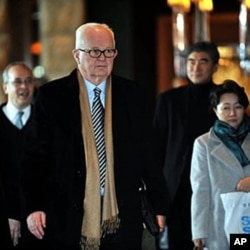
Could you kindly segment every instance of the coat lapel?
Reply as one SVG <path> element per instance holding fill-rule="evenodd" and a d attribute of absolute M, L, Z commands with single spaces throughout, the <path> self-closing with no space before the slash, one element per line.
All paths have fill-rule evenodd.
<path fill-rule="evenodd" d="M 212 131 L 209 136 L 210 136 L 210 141 L 211 145 L 210 145 L 212 149 L 211 154 L 213 156 L 219 161 L 227 168 L 233 168 L 236 170 L 235 173 L 238 173 L 240 178 L 242 175 L 242 167 L 240 163 L 237 159 L 233 154 L 229 148 L 225 146 L 223 142 L 215 135 L 213 131 Z M 246 147 L 249 151 L 250 149 L 250 144 L 248 143 L 247 142 L 244 149 L 245 153 Z"/>

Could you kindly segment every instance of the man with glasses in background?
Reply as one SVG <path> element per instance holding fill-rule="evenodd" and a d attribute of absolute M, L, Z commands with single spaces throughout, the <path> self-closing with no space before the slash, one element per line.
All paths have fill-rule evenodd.
<path fill-rule="evenodd" d="M 35 88 L 32 71 L 24 62 L 11 62 L 3 71 L 3 81 L 2 85 L 4 92 L 7 96 L 7 102 L 2 104 L 0 108 L 0 144 L 1 156 L 0 160 L 2 184 L 3 192 L 5 196 L 6 208 L 13 248 L 14 249 L 19 249 L 21 233 L 21 204 L 20 193 L 19 178 L 21 169 L 20 168 L 20 161 L 23 154 L 24 141 L 30 121 L 32 110 L 32 102 Z"/>
<path fill-rule="evenodd" d="M 112 74 L 114 60 L 118 53 L 115 44 L 114 32 L 105 24 L 93 23 L 88 23 L 79 27 L 76 31 L 75 47 L 72 53 L 78 67 L 70 75 L 50 82 L 39 88 L 36 98 L 33 126 L 30 131 L 26 157 L 23 165 L 25 169 L 22 181 L 22 186 L 29 230 L 36 237 L 47 244 L 47 249 L 54 250 L 102 249 L 115 250 L 141 249 L 141 244 L 143 227 L 138 189 L 141 177 L 145 181 L 151 201 L 157 215 L 159 227 L 163 228 L 165 224 L 165 217 L 163 211 L 166 211 L 164 179 L 160 168 L 155 159 L 152 132 L 152 120 L 149 114 L 148 102 L 144 92 L 134 82 Z"/>

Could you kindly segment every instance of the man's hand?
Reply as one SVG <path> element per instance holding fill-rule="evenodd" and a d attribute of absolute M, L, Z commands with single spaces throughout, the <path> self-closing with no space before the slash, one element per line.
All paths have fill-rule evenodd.
<path fill-rule="evenodd" d="M 12 241 L 14 246 L 16 246 L 18 243 L 19 237 L 21 237 L 21 225 L 20 221 L 8 218 L 10 219 L 8 219 L 10 231 Z"/>
<path fill-rule="evenodd" d="M 166 217 L 162 215 L 158 215 L 156 216 L 157 218 L 158 225 L 160 229 L 160 233 L 161 232 L 164 230 L 166 222 Z"/>
<path fill-rule="evenodd" d="M 42 240 L 45 233 L 44 229 L 46 228 L 46 214 L 42 211 L 38 211 L 34 212 L 27 217 L 27 223 L 29 231 L 37 238 Z"/>

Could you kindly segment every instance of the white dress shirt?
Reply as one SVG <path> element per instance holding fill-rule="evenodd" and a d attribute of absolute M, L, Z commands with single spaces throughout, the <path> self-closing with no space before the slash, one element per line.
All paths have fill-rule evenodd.
<path fill-rule="evenodd" d="M 105 93 L 106 85 L 106 81 L 101 82 L 98 86 L 97 86 L 92 83 L 85 79 L 84 78 L 86 88 L 87 90 L 87 92 L 89 99 L 90 108 L 92 109 L 92 106 L 94 98 L 94 89 L 97 87 L 101 90 L 100 98 L 103 106 L 105 109 Z"/>
<path fill-rule="evenodd" d="M 31 112 L 31 105 L 28 106 L 21 110 L 17 109 L 11 102 L 7 102 L 7 104 L 2 108 L 4 113 L 6 116 L 11 122 L 14 126 L 16 123 L 16 122 L 18 114 L 19 111 L 23 111 L 24 113 L 22 117 L 22 118 L 23 125 L 25 125 L 30 116 Z"/>

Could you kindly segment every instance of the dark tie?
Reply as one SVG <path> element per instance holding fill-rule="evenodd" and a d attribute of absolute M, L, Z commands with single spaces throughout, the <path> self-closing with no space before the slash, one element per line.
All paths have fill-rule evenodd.
<path fill-rule="evenodd" d="M 100 188 L 104 188 L 105 181 L 106 163 L 106 152 L 105 148 L 104 127 L 104 109 L 100 99 L 100 95 L 101 91 L 99 88 L 95 88 L 94 91 L 95 94 L 92 107 L 92 120 L 97 150 L 99 162 L 100 176 Z"/>
<path fill-rule="evenodd" d="M 19 111 L 17 114 L 17 119 L 15 125 L 17 128 L 22 129 L 23 126 L 22 117 L 24 113 L 23 111 Z"/>

